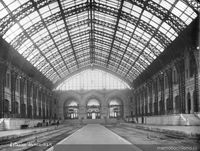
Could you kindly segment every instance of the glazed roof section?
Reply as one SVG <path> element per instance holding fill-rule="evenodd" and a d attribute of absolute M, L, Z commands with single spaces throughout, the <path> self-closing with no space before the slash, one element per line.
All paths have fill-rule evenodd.
<path fill-rule="evenodd" d="M 55 84 L 70 76 L 75 72 L 93 65 L 110 71 L 124 79 L 127 83 L 132 83 L 134 79 L 142 73 L 188 25 L 197 17 L 199 9 L 199 3 L 195 0 L 104 0 L 16 0 L 2 0 L 0 3 L 0 35 L 9 43 L 26 59 L 42 73 Z"/>

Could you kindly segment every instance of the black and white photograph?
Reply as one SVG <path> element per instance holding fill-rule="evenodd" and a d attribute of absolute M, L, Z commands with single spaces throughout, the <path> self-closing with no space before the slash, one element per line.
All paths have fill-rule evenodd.
<path fill-rule="evenodd" d="M 0 151 L 200 151 L 200 0 L 0 0 Z"/>

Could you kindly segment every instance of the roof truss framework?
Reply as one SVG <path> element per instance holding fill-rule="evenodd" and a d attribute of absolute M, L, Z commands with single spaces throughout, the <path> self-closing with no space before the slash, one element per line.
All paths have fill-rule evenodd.
<path fill-rule="evenodd" d="M 176 37 L 197 17 L 199 9 L 199 5 L 197 1 L 193 0 L 188 1 L 182 0 L 108 0 L 73 0 L 69 1 L 59 0 L 13 0 L 9 1 L 3 0 L 0 3 L 1 22 L 0 23 L 0 33 L 6 41 L 10 43 L 18 52 L 54 83 L 58 83 L 75 72 L 91 64 L 112 71 L 130 83 L 153 62 Z"/>

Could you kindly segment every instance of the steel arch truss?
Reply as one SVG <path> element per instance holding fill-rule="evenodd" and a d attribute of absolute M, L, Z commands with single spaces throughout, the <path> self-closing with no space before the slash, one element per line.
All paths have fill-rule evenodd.
<path fill-rule="evenodd" d="M 115 0 L 79 0 L 75 1 L 71 0 L 67 1 L 61 0 L 32 0 L 28 1 L 16 0 L 10 2 L 3 0 L 0 3 L 1 22 L 0 23 L 0 35 L 9 43 L 25 58 L 49 79 L 54 83 L 60 83 L 66 78 L 81 70 L 90 67 L 91 64 L 97 67 L 108 70 L 115 74 L 119 77 L 125 79 L 129 84 L 141 74 L 188 25 L 198 16 L 199 4 L 197 1 L 193 0 L 188 1 L 184 0 L 176 0 L 172 2 L 169 0 Z"/>

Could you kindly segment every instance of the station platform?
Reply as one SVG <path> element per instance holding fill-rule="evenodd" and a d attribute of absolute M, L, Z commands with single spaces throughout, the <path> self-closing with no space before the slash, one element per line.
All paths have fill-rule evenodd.
<path fill-rule="evenodd" d="M 54 126 L 47 126 L 49 127 L 45 127 L 31 128 L 26 129 L 12 130 L 0 131 L 0 141 L 7 140 L 14 138 L 21 137 L 21 136 L 30 135 L 36 133 L 42 132 L 49 131 L 58 127 Z M 63 127 L 63 125 L 58 126 L 61 127 Z"/>
<path fill-rule="evenodd" d="M 171 134 L 176 135 L 181 137 L 182 136 L 198 138 L 200 137 L 200 126 L 175 126 L 159 125 L 155 125 L 143 124 L 127 123 L 121 123 L 122 126 L 127 126 L 136 128 L 140 129 L 153 131 L 156 132 L 162 132 Z"/>
<path fill-rule="evenodd" d="M 88 124 L 77 131 L 68 137 L 59 142 L 54 148 L 55 151 L 70 151 L 74 150 L 79 151 L 79 150 L 84 151 L 110 151 L 119 151 L 123 150 L 130 151 L 140 151 L 140 149 L 129 142 L 123 138 L 116 134 L 110 130 L 99 124 Z M 53 150 L 52 149 L 52 148 L 48 150 L 49 151 Z"/>

